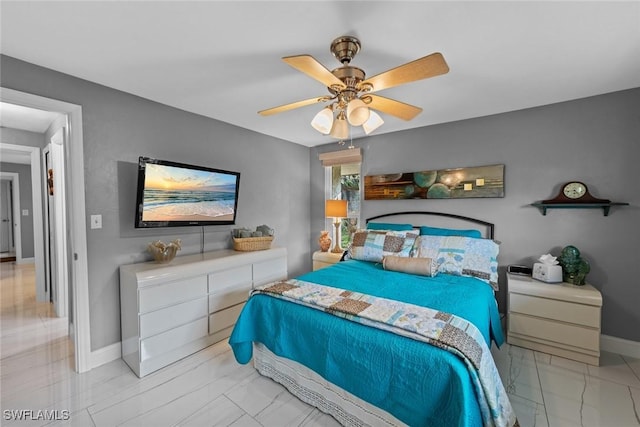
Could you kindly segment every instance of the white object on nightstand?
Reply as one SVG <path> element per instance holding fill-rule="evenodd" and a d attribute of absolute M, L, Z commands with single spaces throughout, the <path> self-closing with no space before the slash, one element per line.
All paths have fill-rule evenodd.
<path fill-rule="evenodd" d="M 599 365 L 602 297 L 600 292 L 589 284 L 578 286 L 567 283 L 549 284 L 536 281 L 529 277 L 507 274 L 508 290 L 507 306 L 508 314 L 507 343 L 563 357 L 594 365 Z"/>
<path fill-rule="evenodd" d="M 320 251 L 316 251 L 313 255 L 313 270 L 315 271 L 322 268 L 327 267 L 336 263 L 339 262 L 343 254 L 341 253 L 324 252 Z"/>

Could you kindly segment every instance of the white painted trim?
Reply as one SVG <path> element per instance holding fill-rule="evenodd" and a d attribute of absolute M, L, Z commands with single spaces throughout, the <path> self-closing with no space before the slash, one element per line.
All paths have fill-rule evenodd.
<path fill-rule="evenodd" d="M 640 342 L 628 340 L 603 334 L 601 335 L 600 344 L 601 351 L 605 351 L 639 359 L 640 359 Z"/>
<path fill-rule="evenodd" d="M 68 221 L 70 225 L 71 244 L 72 252 L 78 258 L 72 262 L 72 270 L 73 322 L 75 329 L 75 371 L 80 372 L 91 370 L 91 353 L 89 299 L 89 284 L 86 230 L 85 195 L 83 147 L 82 106 L 10 89 L 0 87 L 0 101 L 50 111 L 58 112 L 67 116 L 69 133 L 69 149 L 65 151 L 66 160 L 68 165 L 67 174 L 70 204 Z M 32 180 L 40 186 L 40 178 Z M 39 222 L 42 226 L 42 215 Z"/>
<path fill-rule="evenodd" d="M 92 369 L 110 362 L 121 358 L 122 354 L 121 347 L 121 342 L 118 342 L 91 352 L 91 365 L 90 369 Z"/>
<path fill-rule="evenodd" d="M 44 247 L 42 193 L 41 178 L 41 148 L 31 147 L 30 160 L 31 167 L 32 195 L 33 213 L 32 213 L 34 236 L 34 252 L 36 273 L 38 273 L 36 279 L 40 279 L 40 283 L 36 280 L 36 284 L 42 286 L 44 281 L 44 258 L 43 260 Z"/>
<path fill-rule="evenodd" d="M 51 295 L 50 293 L 53 286 L 53 280 L 51 272 L 53 271 L 51 263 L 51 248 L 50 209 L 48 175 L 49 163 L 47 157 L 50 151 L 50 142 L 43 147 L 41 154 L 42 167 L 43 195 L 43 224 L 44 262 L 45 270 L 44 281 L 46 298 L 47 302 L 51 300 Z"/>
<path fill-rule="evenodd" d="M 12 224 L 10 224 L 11 229 L 11 234 L 13 237 L 13 249 L 10 242 L 9 248 L 14 250 L 16 259 L 16 264 L 21 264 L 23 261 L 22 255 L 21 232 L 21 220 L 20 197 L 19 174 L 14 172 L 0 172 L 0 178 L 11 181 L 12 189 L 11 193 L 12 203 Z"/>
<path fill-rule="evenodd" d="M 606 335 L 601 335 L 601 350 L 609 352 L 623 355 L 640 359 L 640 342 L 636 342 Z M 121 342 L 118 342 L 91 352 L 91 365 L 90 369 L 92 369 L 121 358 L 122 354 L 121 349 Z"/>
<path fill-rule="evenodd" d="M 31 257 L 27 258 L 21 258 L 23 259 L 19 262 L 16 261 L 16 264 L 33 264 L 35 263 L 35 259 L 34 257 Z"/>
<path fill-rule="evenodd" d="M 55 172 L 53 176 L 54 184 L 54 197 L 53 210 L 54 224 L 56 260 L 57 265 L 55 269 L 57 276 L 56 281 L 57 285 L 53 298 L 55 311 L 58 317 L 68 317 L 67 304 L 67 290 L 69 286 L 67 270 L 68 268 L 68 244 L 67 239 L 63 236 L 67 236 L 67 223 L 66 214 L 67 208 L 64 206 L 66 201 L 66 190 L 65 186 L 66 178 L 66 168 L 63 160 L 65 147 L 64 138 L 65 127 L 60 127 L 51 139 L 51 143 L 49 147 L 52 162 L 51 166 Z"/>

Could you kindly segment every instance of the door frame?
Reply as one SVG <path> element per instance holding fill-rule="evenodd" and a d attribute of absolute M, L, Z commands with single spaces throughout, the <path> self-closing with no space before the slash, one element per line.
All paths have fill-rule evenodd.
<path fill-rule="evenodd" d="M 69 276 L 67 271 L 68 261 L 67 253 L 68 253 L 66 216 L 65 207 L 65 185 L 66 180 L 65 169 L 63 160 L 65 147 L 64 134 L 67 126 L 61 128 L 52 136 L 50 141 L 42 150 L 42 169 L 44 177 L 43 183 L 44 193 L 44 219 L 45 265 L 48 269 L 45 279 L 49 278 L 49 284 L 50 298 L 54 306 L 54 311 L 58 317 L 68 317 L 68 300 Z M 47 182 L 49 169 L 54 169 L 53 182 L 54 194 L 50 194 Z M 51 257 L 52 242 L 54 255 L 53 260 Z M 52 233 L 54 235 L 53 242 L 51 240 Z"/>
<path fill-rule="evenodd" d="M 70 238 L 69 242 L 73 255 L 71 266 L 72 270 L 70 286 L 72 298 L 71 325 L 71 333 L 74 344 L 75 368 L 76 372 L 85 372 L 91 369 L 91 352 L 88 271 L 85 200 L 85 183 L 83 150 L 82 106 L 11 89 L 0 87 L 0 100 L 9 103 L 44 110 L 53 111 L 66 115 L 68 124 L 68 144 L 65 148 L 66 176 L 68 216 L 67 221 Z M 43 230 L 40 230 L 40 247 L 35 249 L 40 251 L 40 259 L 43 259 Z M 41 177 L 33 180 L 34 185 L 41 187 Z M 40 203 L 39 224 L 42 229 L 42 207 Z M 38 153 L 36 164 L 40 165 L 40 157 Z M 40 187 L 39 196 L 43 194 Z"/>
<path fill-rule="evenodd" d="M 43 191 L 43 205 L 42 209 L 43 213 L 43 242 L 44 264 L 45 274 L 44 272 L 45 292 L 48 301 L 51 301 L 52 277 L 51 253 L 50 232 L 50 208 L 48 199 L 47 168 L 47 164 L 46 160 L 47 154 L 48 144 L 43 147 L 41 152 Z"/>
<path fill-rule="evenodd" d="M 22 263 L 21 227 L 20 208 L 20 197 L 19 174 L 12 172 L 4 172 L 0 171 L 0 179 L 3 180 L 10 181 L 12 186 L 11 197 L 11 203 L 12 207 L 11 211 L 12 219 L 10 226 L 11 234 L 13 237 L 13 251 L 15 252 L 16 264 Z M 9 246 L 10 251 L 12 248 L 11 243 L 10 241 Z"/>

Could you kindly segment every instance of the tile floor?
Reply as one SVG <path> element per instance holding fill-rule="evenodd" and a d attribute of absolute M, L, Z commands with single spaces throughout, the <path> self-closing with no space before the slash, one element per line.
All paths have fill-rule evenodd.
<path fill-rule="evenodd" d="M 120 359 L 81 374 L 73 373 L 73 350 L 66 335 L 66 320 L 54 318 L 49 305 L 35 302 L 35 296 L 16 285 L 34 279 L 28 267 L 4 262 L 1 267 L 0 296 L 1 300 L 0 405 L 2 426 L 220 426 L 338 426 L 334 419 L 299 401 L 278 384 L 257 374 L 250 365 L 237 365 L 226 343 L 219 343 L 141 379 L 137 378 Z M 640 360 L 603 352 L 600 367 L 595 367 L 505 344 L 501 350 L 493 349 L 494 358 L 522 426 L 588 426 L 623 427 L 640 425 Z M 22 412 L 29 420 L 15 420 L 16 410 L 32 410 L 31 414 Z M 39 410 L 59 420 L 44 420 Z"/>

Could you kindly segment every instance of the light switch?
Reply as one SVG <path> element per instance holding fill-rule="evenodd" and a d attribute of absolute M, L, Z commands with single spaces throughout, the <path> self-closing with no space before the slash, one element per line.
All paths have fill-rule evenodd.
<path fill-rule="evenodd" d="M 22 216 L 28 216 L 29 214 L 29 210 L 27 209 L 23 209 L 22 212 Z"/>
<path fill-rule="evenodd" d="M 91 215 L 90 222 L 91 220 L 91 229 L 101 229 L 102 227 L 102 216 L 98 214 L 99 215 Z"/>

